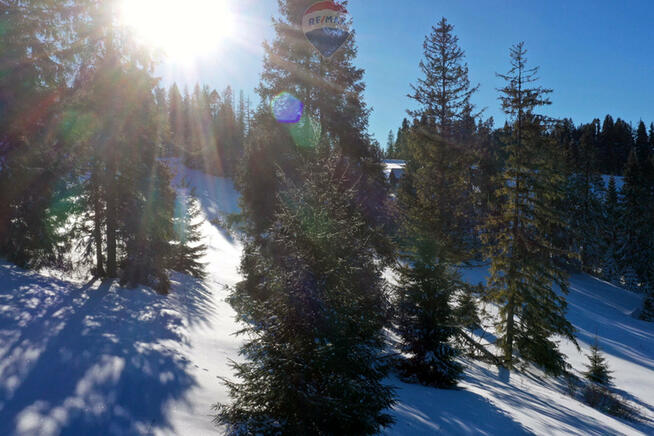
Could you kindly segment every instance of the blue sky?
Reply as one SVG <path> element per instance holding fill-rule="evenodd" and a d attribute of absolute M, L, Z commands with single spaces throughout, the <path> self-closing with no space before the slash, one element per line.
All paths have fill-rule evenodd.
<path fill-rule="evenodd" d="M 370 121 L 370 131 L 384 145 L 389 129 L 396 130 L 412 102 L 405 96 L 419 75 L 418 64 L 422 55 L 422 42 L 432 26 L 443 16 L 454 26 L 461 46 L 466 52 L 471 81 L 482 85 L 472 101 L 479 107 L 486 108 L 484 115 L 494 117 L 497 125 L 505 119 L 499 108 L 496 89 L 502 83 L 494 74 L 508 70 L 508 48 L 517 41 L 525 40 L 530 64 L 540 66 L 541 85 L 554 89 L 552 104 L 545 112 L 556 117 L 572 117 L 576 123 L 586 122 L 609 113 L 635 123 L 642 119 L 648 123 L 654 120 L 654 2 L 645 0 L 622 2 L 603 0 L 588 1 L 572 0 L 527 1 L 509 0 L 351 0 L 349 9 L 354 21 L 359 49 L 357 64 L 366 70 L 366 101 L 373 109 Z M 277 0 L 230 0 L 239 21 L 233 41 L 208 58 L 200 61 L 191 72 L 166 63 L 160 71 L 166 82 L 192 83 L 197 80 L 221 89 L 229 84 L 236 89 L 242 89 L 254 98 L 253 90 L 261 72 L 262 42 L 272 37 L 270 18 L 277 10 Z"/>

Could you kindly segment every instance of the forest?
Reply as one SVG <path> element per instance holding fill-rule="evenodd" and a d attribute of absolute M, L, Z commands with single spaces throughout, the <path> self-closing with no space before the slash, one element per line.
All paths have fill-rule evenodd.
<path fill-rule="evenodd" d="M 183 273 L 201 282 L 207 279 L 207 245 L 201 201 L 191 187 L 179 190 L 174 181 L 179 166 L 233 182 L 240 196 L 240 212 L 212 222 L 242 243 L 238 282 L 225 291 L 242 342 L 238 358 L 230 359 L 231 374 L 217 376 L 229 392 L 229 401 L 216 399 L 212 414 L 217 430 L 229 434 L 376 434 L 393 428 L 397 391 L 387 377 L 435 389 L 457 390 L 471 361 L 518 374 L 531 366 L 582 391 L 582 402 L 628 422 L 642 420 L 640 413 L 611 383 L 612 373 L 596 340 L 583 376 L 576 376 L 559 341 L 568 340 L 578 348 L 577 331 L 567 316 L 571 276 L 584 274 L 639 295 L 643 302 L 634 317 L 654 322 L 654 123 L 650 120 L 624 120 L 615 112 L 591 120 L 555 119 L 546 115 L 552 92 L 538 67 L 528 61 L 528 43 L 516 42 L 496 64 L 502 84 L 495 97 L 507 120 L 500 124 L 473 103 L 480 85 L 471 82 L 465 49 L 460 44 L 454 24 L 438 15 L 424 41 L 419 77 L 407 77 L 415 107 L 391 129 L 383 147 L 369 132 L 370 107 L 364 102 L 365 72 L 357 64 L 356 34 L 327 60 L 306 40 L 298 21 L 312 1 L 280 0 L 272 41 L 265 42 L 257 103 L 225 82 L 221 91 L 204 84 L 166 84 L 156 75 L 160 55 L 139 43 L 127 29 L 116 24 L 115 1 L 0 0 L 0 259 L 28 271 L 55 271 L 136 290 L 153 289 L 161 300 L 186 292 L 173 277 Z M 463 268 L 488 267 L 486 284 L 472 285 L 463 279 Z M 399 159 L 406 163 L 402 178 L 384 177 L 384 159 Z M 301 106 L 296 120 L 282 119 L 296 102 Z"/>

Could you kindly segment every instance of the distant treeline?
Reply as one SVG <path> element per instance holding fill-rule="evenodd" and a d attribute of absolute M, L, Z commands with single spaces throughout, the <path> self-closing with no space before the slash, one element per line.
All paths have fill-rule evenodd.
<path fill-rule="evenodd" d="M 166 153 L 182 158 L 186 165 L 218 176 L 234 176 L 249 129 L 250 119 L 250 101 L 244 97 L 243 90 L 239 94 L 237 103 L 231 87 L 226 87 L 224 91 L 219 92 L 206 86 L 196 84 L 191 94 L 186 87 L 182 95 L 175 83 L 167 89 L 157 89 L 157 102 L 164 129 L 163 142 L 166 146 Z"/>
<path fill-rule="evenodd" d="M 622 176 L 630 153 L 638 141 L 645 141 L 654 151 L 654 123 L 650 123 L 648 130 L 645 123 L 641 120 L 635 129 L 631 123 L 607 114 L 601 122 L 598 117 L 589 123 L 575 124 L 571 118 L 566 118 L 556 123 L 551 133 L 557 140 L 565 152 L 565 158 L 569 169 L 583 168 L 588 160 L 592 161 L 595 171 L 607 175 Z M 387 142 L 385 156 L 390 159 L 406 159 L 408 151 L 407 144 L 409 134 L 412 127 L 417 121 L 412 124 L 409 120 L 405 118 L 396 134 L 390 130 Z M 491 137 L 495 131 L 491 129 L 486 129 L 487 134 Z"/>

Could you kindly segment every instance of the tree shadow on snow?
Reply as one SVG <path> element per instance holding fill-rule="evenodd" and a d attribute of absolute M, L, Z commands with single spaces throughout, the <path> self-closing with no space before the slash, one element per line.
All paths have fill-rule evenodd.
<path fill-rule="evenodd" d="M 434 434 L 453 435 L 517 435 L 532 434 L 524 427 L 484 398 L 472 392 L 464 390 L 449 390 L 437 389 L 414 384 L 407 384 L 395 379 L 393 384 L 397 386 L 398 401 L 393 410 L 396 423 L 385 432 L 390 435 L 430 435 Z"/>
<path fill-rule="evenodd" d="M 650 323 L 633 318 L 630 314 L 642 305 L 642 296 L 627 291 L 623 289 L 589 276 L 576 275 L 571 282 L 571 291 L 567 298 L 569 306 L 568 317 L 577 329 L 577 337 L 582 341 L 589 344 L 593 344 L 596 334 L 599 338 L 602 351 L 616 356 L 654 371 L 654 348 L 650 345 L 654 344 L 654 323 Z"/>
<path fill-rule="evenodd" d="M 110 281 L 89 283 L 81 287 L 24 271 L 0 262 L 0 434 L 5 435 L 128 435 L 150 435 L 154 429 L 171 429 L 165 406 L 171 401 L 184 401 L 185 393 L 197 384 L 190 370 L 191 362 L 167 344 L 188 344 L 183 325 L 206 321 L 212 307 L 208 300 L 208 292 L 199 282 L 188 279 L 183 284 L 184 289 L 168 297 L 162 297 L 147 289 L 127 290 L 118 287 Z"/>
<path fill-rule="evenodd" d="M 548 428 L 552 434 L 591 435 L 603 435 L 607 433 L 607 429 L 603 423 L 597 421 L 591 416 L 580 414 L 578 410 L 573 410 L 558 402 L 546 400 L 536 392 L 531 392 L 523 387 L 521 382 L 511 381 L 508 371 L 501 371 L 496 372 L 478 365 L 471 367 L 476 376 L 466 378 L 466 383 L 491 393 L 494 399 L 503 403 L 510 409 L 523 411 L 529 415 L 531 421 L 538 427 Z M 560 378 L 542 377 L 526 372 L 521 372 L 520 375 L 526 379 L 530 379 L 532 383 L 541 385 L 546 389 L 559 392 L 565 396 L 566 387 Z M 644 423 L 633 422 L 617 419 L 623 423 L 637 430 L 644 430 L 647 435 L 651 429 Z"/>

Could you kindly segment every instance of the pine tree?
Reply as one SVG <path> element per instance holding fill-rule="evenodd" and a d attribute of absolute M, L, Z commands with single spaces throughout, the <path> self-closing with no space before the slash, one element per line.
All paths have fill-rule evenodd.
<path fill-rule="evenodd" d="M 308 44 L 301 28 L 301 16 L 312 3 L 308 0 L 279 0 L 280 18 L 274 20 L 275 36 L 272 42 L 264 44 L 263 73 L 257 91 L 263 102 L 253 124 L 258 131 L 252 133 L 239 179 L 243 210 L 251 216 L 254 223 L 261 231 L 274 214 L 278 180 L 275 173 L 279 167 L 292 179 L 294 170 L 306 150 L 301 142 L 297 144 L 286 127 L 276 122 L 270 109 L 273 98 L 283 92 L 289 92 L 303 103 L 304 113 L 315 122 L 321 132 L 317 147 L 338 151 L 351 175 L 349 183 L 353 184 L 361 180 L 364 186 L 359 191 L 367 220 L 377 226 L 389 225 L 385 204 L 387 196 L 386 183 L 381 164 L 382 151 L 371 139 L 367 129 L 370 110 L 364 102 L 363 70 L 353 65 L 357 50 L 354 37 L 350 37 L 338 51 L 328 60 L 322 58 L 312 45 Z"/>
<path fill-rule="evenodd" d="M 597 338 L 596 338 L 594 343 L 591 347 L 591 352 L 587 356 L 589 362 L 586 366 L 587 370 L 583 373 L 586 378 L 593 383 L 595 383 L 604 386 L 610 385 L 613 378 L 605 358 L 601 353 Z"/>
<path fill-rule="evenodd" d="M 553 226 L 562 223 L 561 214 L 552 205 L 562 197 L 562 179 L 555 165 L 555 158 L 551 155 L 553 147 L 545 133 L 546 118 L 535 113 L 535 109 L 550 103 L 547 95 L 552 91 L 535 85 L 537 68 L 527 68 L 525 44 L 519 43 L 511 48 L 511 68 L 508 73 L 499 75 L 507 84 L 499 90 L 503 111 L 510 117 L 511 123 L 503 140 L 507 155 L 495 211 L 488 221 L 484 235 L 488 256 L 491 262 L 488 298 L 499 306 L 498 341 L 503 353 L 504 362 L 510 369 L 513 365 L 515 350 L 523 358 L 541 365 L 549 372 L 559 374 L 564 368 L 565 362 L 552 337 L 558 334 L 574 341 L 572 325 L 565 319 L 566 302 L 564 297 L 555 291 L 555 285 L 565 294 L 568 287 L 566 273 L 555 259 L 562 253 L 554 244 Z"/>
<path fill-rule="evenodd" d="M 470 179 L 473 157 L 469 151 L 471 140 L 468 144 L 458 143 L 462 138 L 461 126 L 467 121 L 471 121 L 473 130 L 475 125 L 470 97 L 478 88 L 470 86 L 467 66 L 464 62 L 464 53 L 458 44 L 458 38 L 453 33 L 453 28 L 444 17 L 426 38 L 424 45 L 424 58 L 419 65 L 423 76 L 412 88 L 413 92 L 409 96 L 419 104 L 419 109 L 410 112 L 418 121 L 410 135 L 403 192 L 404 200 L 402 204 L 416 208 L 411 214 L 422 214 L 428 210 L 430 217 L 425 217 L 425 230 L 438 240 L 443 248 L 440 255 L 448 261 L 455 261 L 468 257 L 466 251 L 472 239 L 472 228 L 473 204 Z"/>
<path fill-rule="evenodd" d="M 411 127 L 408 120 L 405 117 L 402 122 L 401 126 L 398 130 L 396 137 L 394 149 L 394 154 L 393 158 L 402 160 L 406 160 L 408 155 L 408 139 Z"/>
<path fill-rule="evenodd" d="M 386 153 L 386 157 L 390 159 L 394 159 L 396 151 L 395 150 L 395 137 L 393 132 L 394 131 L 390 130 L 387 138 Z"/>
<path fill-rule="evenodd" d="M 457 331 L 455 325 L 456 321 L 452 306 L 452 299 L 459 286 L 458 280 L 452 268 L 438 259 L 435 244 L 424 240 L 417 243 L 412 253 L 405 256 L 405 263 L 398 267 L 398 283 L 396 287 L 397 329 L 402 341 L 401 350 L 409 356 L 400 363 L 400 369 L 405 379 L 414 380 L 425 385 L 448 388 L 456 385 L 462 371 L 462 366 L 456 359 L 459 352 L 451 343 Z"/>
<path fill-rule="evenodd" d="M 0 255 L 24 267 L 37 267 L 43 265 L 61 265 L 68 243 L 66 234 L 60 232 L 66 217 L 57 215 L 65 209 L 50 207 L 65 196 L 70 181 L 61 176 L 68 174 L 79 143 L 75 137 L 66 142 L 67 126 L 75 123 L 72 116 L 67 117 L 64 108 L 67 103 L 67 81 L 71 79 L 70 72 L 76 64 L 76 35 L 69 25 L 69 17 L 74 14 L 75 6 L 65 2 L 48 1 L 38 2 L 21 2 L 11 1 L 0 4 L 2 39 L 0 46 L 1 71 L 0 80 Z"/>
<path fill-rule="evenodd" d="M 463 63 L 465 54 L 458 44 L 458 37 L 453 33 L 454 27 L 443 17 L 436 26 L 432 27 L 432 31 L 423 44 L 424 58 L 420 63 L 420 69 L 425 77 L 418 79 L 417 85 L 412 85 L 412 92 L 409 96 L 420 105 L 420 109 L 410 112 L 416 119 L 426 115 L 428 125 L 435 125 L 440 136 L 450 140 L 454 135 L 456 122 L 461 120 L 470 106 L 470 98 L 479 86 L 472 87 L 469 80 L 467 64 Z"/>
<path fill-rule="evenodd" d="M 620 206 L 616 184 L 614 177 L 610 177 L 608 182 L 603 209 L 603 222 L 602 229 L 604 252 L 602 263 L 602 278 L 611 283 L 617 285 L 619 284 L 620 270 L 617 259 L 617 250 L 619 246 L 619 241 L 621 225 L 621 215 Z"/>
<path fill-rule="evenodd" d="M 202 234 L 200 228 L 203 224 L 199 202 L 195 197 L 194 191 L 186 185 L 186 189 L 178 193 L 175 205 L 174 226 L 175 236 L 172 243 L 169 264 L 170 269 L 202 279 L 206 276 L 205 265 L 198 260 L 205 255 L 207 247 L 202 241 Z"/>
<path fill-rule="evenodd" d="M 393 402 L 390 388 L 382 385 L 386 372 L 377 359 L 384 341 L 381 329 L 386 322 L 387 314 L 381 272 L 365 219 L 359 210 L 355 189 L 337 181 L 348 176 L 340 167 L 338 156 L 320 158 L 306 167 L 298 183 L 285 179 L 281 206 L 270 228 L 269 245 L 262 246 L 251 239 L 247 244 L 241 268 L 248 273 L 232 294 L 230 300 L 245 325 L 243 332 L 250 338 L 241 351 L 246 361 L 233 364 L 241 383 L 227 382 L 234 404 L 219 406 L 216 422 L 225 426 L 228 434 L 374 434 L 393 420 L 385 411 Z"/>
<path fill-rule="evenodd" d="M 647 147 L 646 141 L 641 138 L 639 146 L 635 147 L 630 154 L 624 172 L 624 185 L 622 191 L 622 230 L 621 242 L 618 252 L 621 268 L 631 268 L 638 277 L 637 281 L 648 281 L 649 267 L 654 261 L 654 227 L 652 221 L 654 217 L 654 184 L 653 180 L 654 168 Z"/>
<path fill-rule="evenodd" d="M 568 206 L 568 220 L 572 240 L 570 249 L 577 254 L 581 270 L 590 273 L 594 272 L 600 265 L 603 251 L 601 234 L 602 228 L 602 200 L 604 188 L 602 178 L 596 171 L 596 159 L 595 155 L 599 134 L 599 121 L 580 127 L 580 137 L 578 143 L 579 160 L 568 179 L 565 202 Z"/>
<path fill-rule="evenodd" d="M 183 103 L 182 96 L 176 83 L 173 83 L 169 90 L 168 96 L 169 108 L 170 139 L 172 143 L 173 149 L 178 151 L 183 146 L 185 137 L 184 126 L 184 122 Z"/>
<path fill-rule="evenodd" d="M 392 421 L 385 411 L 392 403 L 391 391 L 381 383 L 386 373 L 380 358 L 383 342 L 382 328 L 388 321 L 386 294 L 380 268 L 388 262 L 393 251 L 385 232 L 390 221 L 386 212 L 387 187 L 381 164 L 382 152 L 367 132 L 368 110 L 363 102 L 363 71 L 353 66 L 356 49 L 353 37 L 328 60 L 322 59 L 301 33 L 300 19 L 312 0 L 281 0 L 279 19 L 274 19 L 275 36 L 271 44 L 266 44 L 261 82 L 257 90 L 263 101 L 254 115 L 238 179 L 247 241 L 241 267 L 244 279 L 235 289 L 230 300 L 251 339 L 241 350 L 246 361 L 234 367 L 241 382 L 227 382 L 234 404 L 220 406 L 216 419 L 232 434 L 373 434 Z M 303 116 L 318 130 L 308 143 L 293 135 L 289 126 L 277 122 L 271 110 L 273 98 L 285 91 L 303 102 Z"/>

